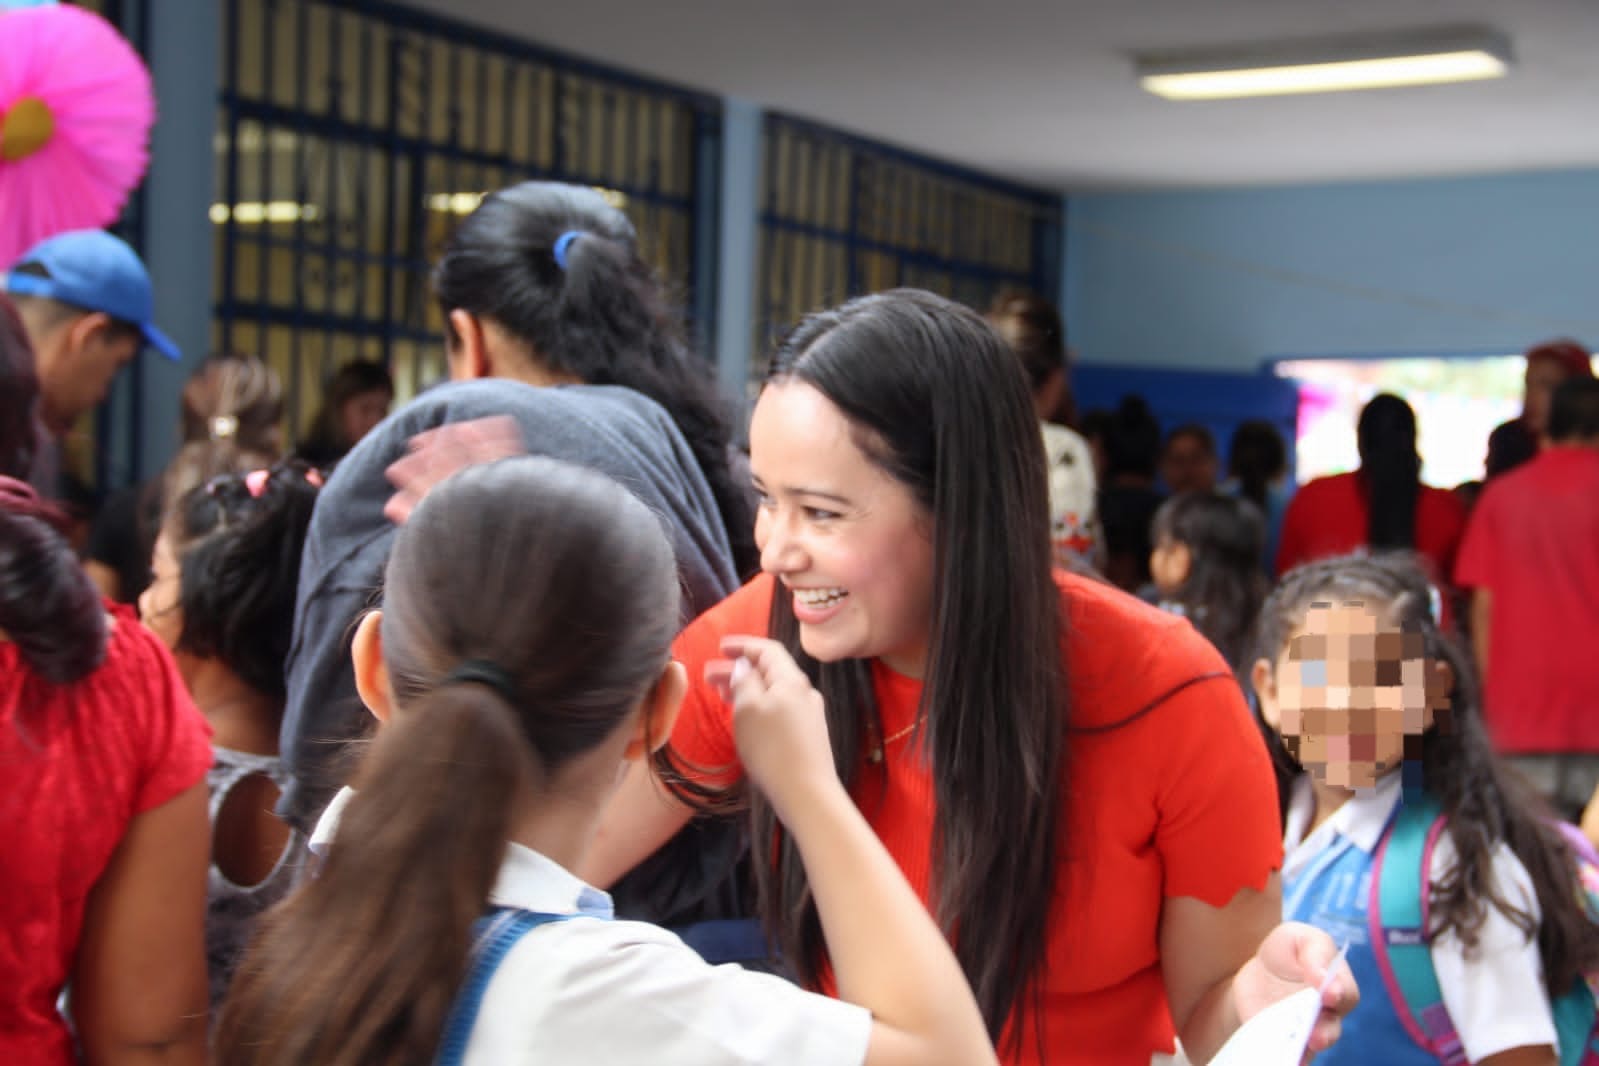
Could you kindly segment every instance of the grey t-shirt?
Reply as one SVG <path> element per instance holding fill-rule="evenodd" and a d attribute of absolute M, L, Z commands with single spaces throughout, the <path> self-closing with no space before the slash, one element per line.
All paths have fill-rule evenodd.
<path fill-rule="evenodd" d="M 280 747 L 292 778 L 277 811 L 306 836 L 352 767 L 346 742 L 369 735 L 372 719 L 355 692 L 349 644 L 361 611 L 378 603 L 383 570 L 397 529 L 382 512 L 395 489 L 384 473 L 417 434 L 442 425 L 502 414 L 516 418 L 528 452 L 578 464 L 615 478 L 661 516 L 676 553 L 682 587 L 685 623 L 737 588 L 727 537 L 716 502 L 688 445 L 666 412 L 651 400 L 628 389 L 608 386 L 534 387 L 502 378 L 440 385 L 390 415 L 342 460 L 317 500 L 301 563 L 292 643 L 286 666 L 288 691 Z"/>

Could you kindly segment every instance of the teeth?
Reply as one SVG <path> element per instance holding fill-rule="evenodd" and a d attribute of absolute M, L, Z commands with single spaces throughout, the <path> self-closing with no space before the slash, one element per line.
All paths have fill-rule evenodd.
<path fill-rule="evenodd" d="M 840 601 L 848 595 L 846 590 L 834 588 L 835 589 L 797 589 L 793 590 L 796 597 L 807 606 L 814 608 L 823 608 L 831 606 Z"/>

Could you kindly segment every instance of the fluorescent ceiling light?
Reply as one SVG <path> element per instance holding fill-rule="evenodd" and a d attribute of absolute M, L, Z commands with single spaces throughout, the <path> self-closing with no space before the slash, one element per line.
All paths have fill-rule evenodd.
<path fill-rule="evenodd" d="M 429 194 L 425 201 L 426 207 L 431 211 L 461 215 L 471 214 L 480 204 L 486 193 L 464 191 L 465 192 Z M 594 189 L 613 207 L 619 210 L 625 209 L 627 202 L 627 196 L 619 191 L 595 185 Z"/>
<path fill-rule="evenodd" d="M 243 202 L 230 206 L 224 203 L 212 203 L 209 212 L 210 220 L 215 224 L 225 224 L 231 219 L 239 224 L 290 223 L 301 221 L 316 221 L 320 216 L 320 211 L 316 204 L 302 204 L 291 201 L 274 201 L 270 202 Z"/>
<path fill-rule="evenodd" d="M 1509 47 L 1502 36 L 1484 29 L 1457 29 L 1382 36 L 1264 44 L 1228 50 L 1209 50 L 1134 57 L 1141 86 L 1148 91 L 1171 100 L 1207 100 L 1439 84 L 1502 77 L 1509 71 Z"/>

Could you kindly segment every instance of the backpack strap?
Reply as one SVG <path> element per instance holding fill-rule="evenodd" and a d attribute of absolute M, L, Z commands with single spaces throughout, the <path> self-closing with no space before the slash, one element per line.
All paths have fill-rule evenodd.
<path fill-rule="evenodd" d="M 535 912 L 511 908 L 495 908 L 474 924 L 475 941 L 468 962 L 467 976 L 456 998 L 446 1022 L 435 1066 L 461 1066 L 488 984 L 511 949 L 531 930 L 545 924 L 570 919 L 579 915 Z"/>
<path fill-rule="evenodd" d="M 1561 1066 L 1599 1066 L 1599 1011 L 1595 1008 L 1599 995 L 1599 973 L 1587 973 L 1566 994 L 1550 1002 L 1560 1043 Z M 1590 919 L 1599 922 L 1599 853 L 1579 828 L 1564 821 L 1554 820 L 1553 824 L 1574 854 L 1578 885 L 1576 890 L 1588 912 Z"/>
<path fill-rule="evenodd" d="M 1465 1066 L 1467 1061 L 1456 1030 L 1443 1002 L 1426 935 L 1430 892 L 1429 877 L 1434 849 L 1446 822 L 1437 803 L 1426 797 L 1407 798 L 1400 803 L 1378 847 L 1374 861 L 1368 909 L 1368 929 L 1376 964 L 1397 1017 L 1416 1044 L 1447 1066 Z"/>

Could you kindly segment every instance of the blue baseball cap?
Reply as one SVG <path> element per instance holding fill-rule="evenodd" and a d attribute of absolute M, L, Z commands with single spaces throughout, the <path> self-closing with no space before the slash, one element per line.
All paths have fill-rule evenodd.
<path fill-rule="evenodd" d="M 4 277 L 4 289 L 11 294 L 44 297 L 91 312 L 100 312 L 139 328 L 149 346 L 170 360 L 179 361 L 182 353 L 174 343 L 152 323 L 153 297 L 150 279 L 141 259 L 126 242 L 100 229 L 64 232 L 38 243 L 21 256 Z M 44 275 L 17 269 L 27 266 L 38 266 Z"/>

